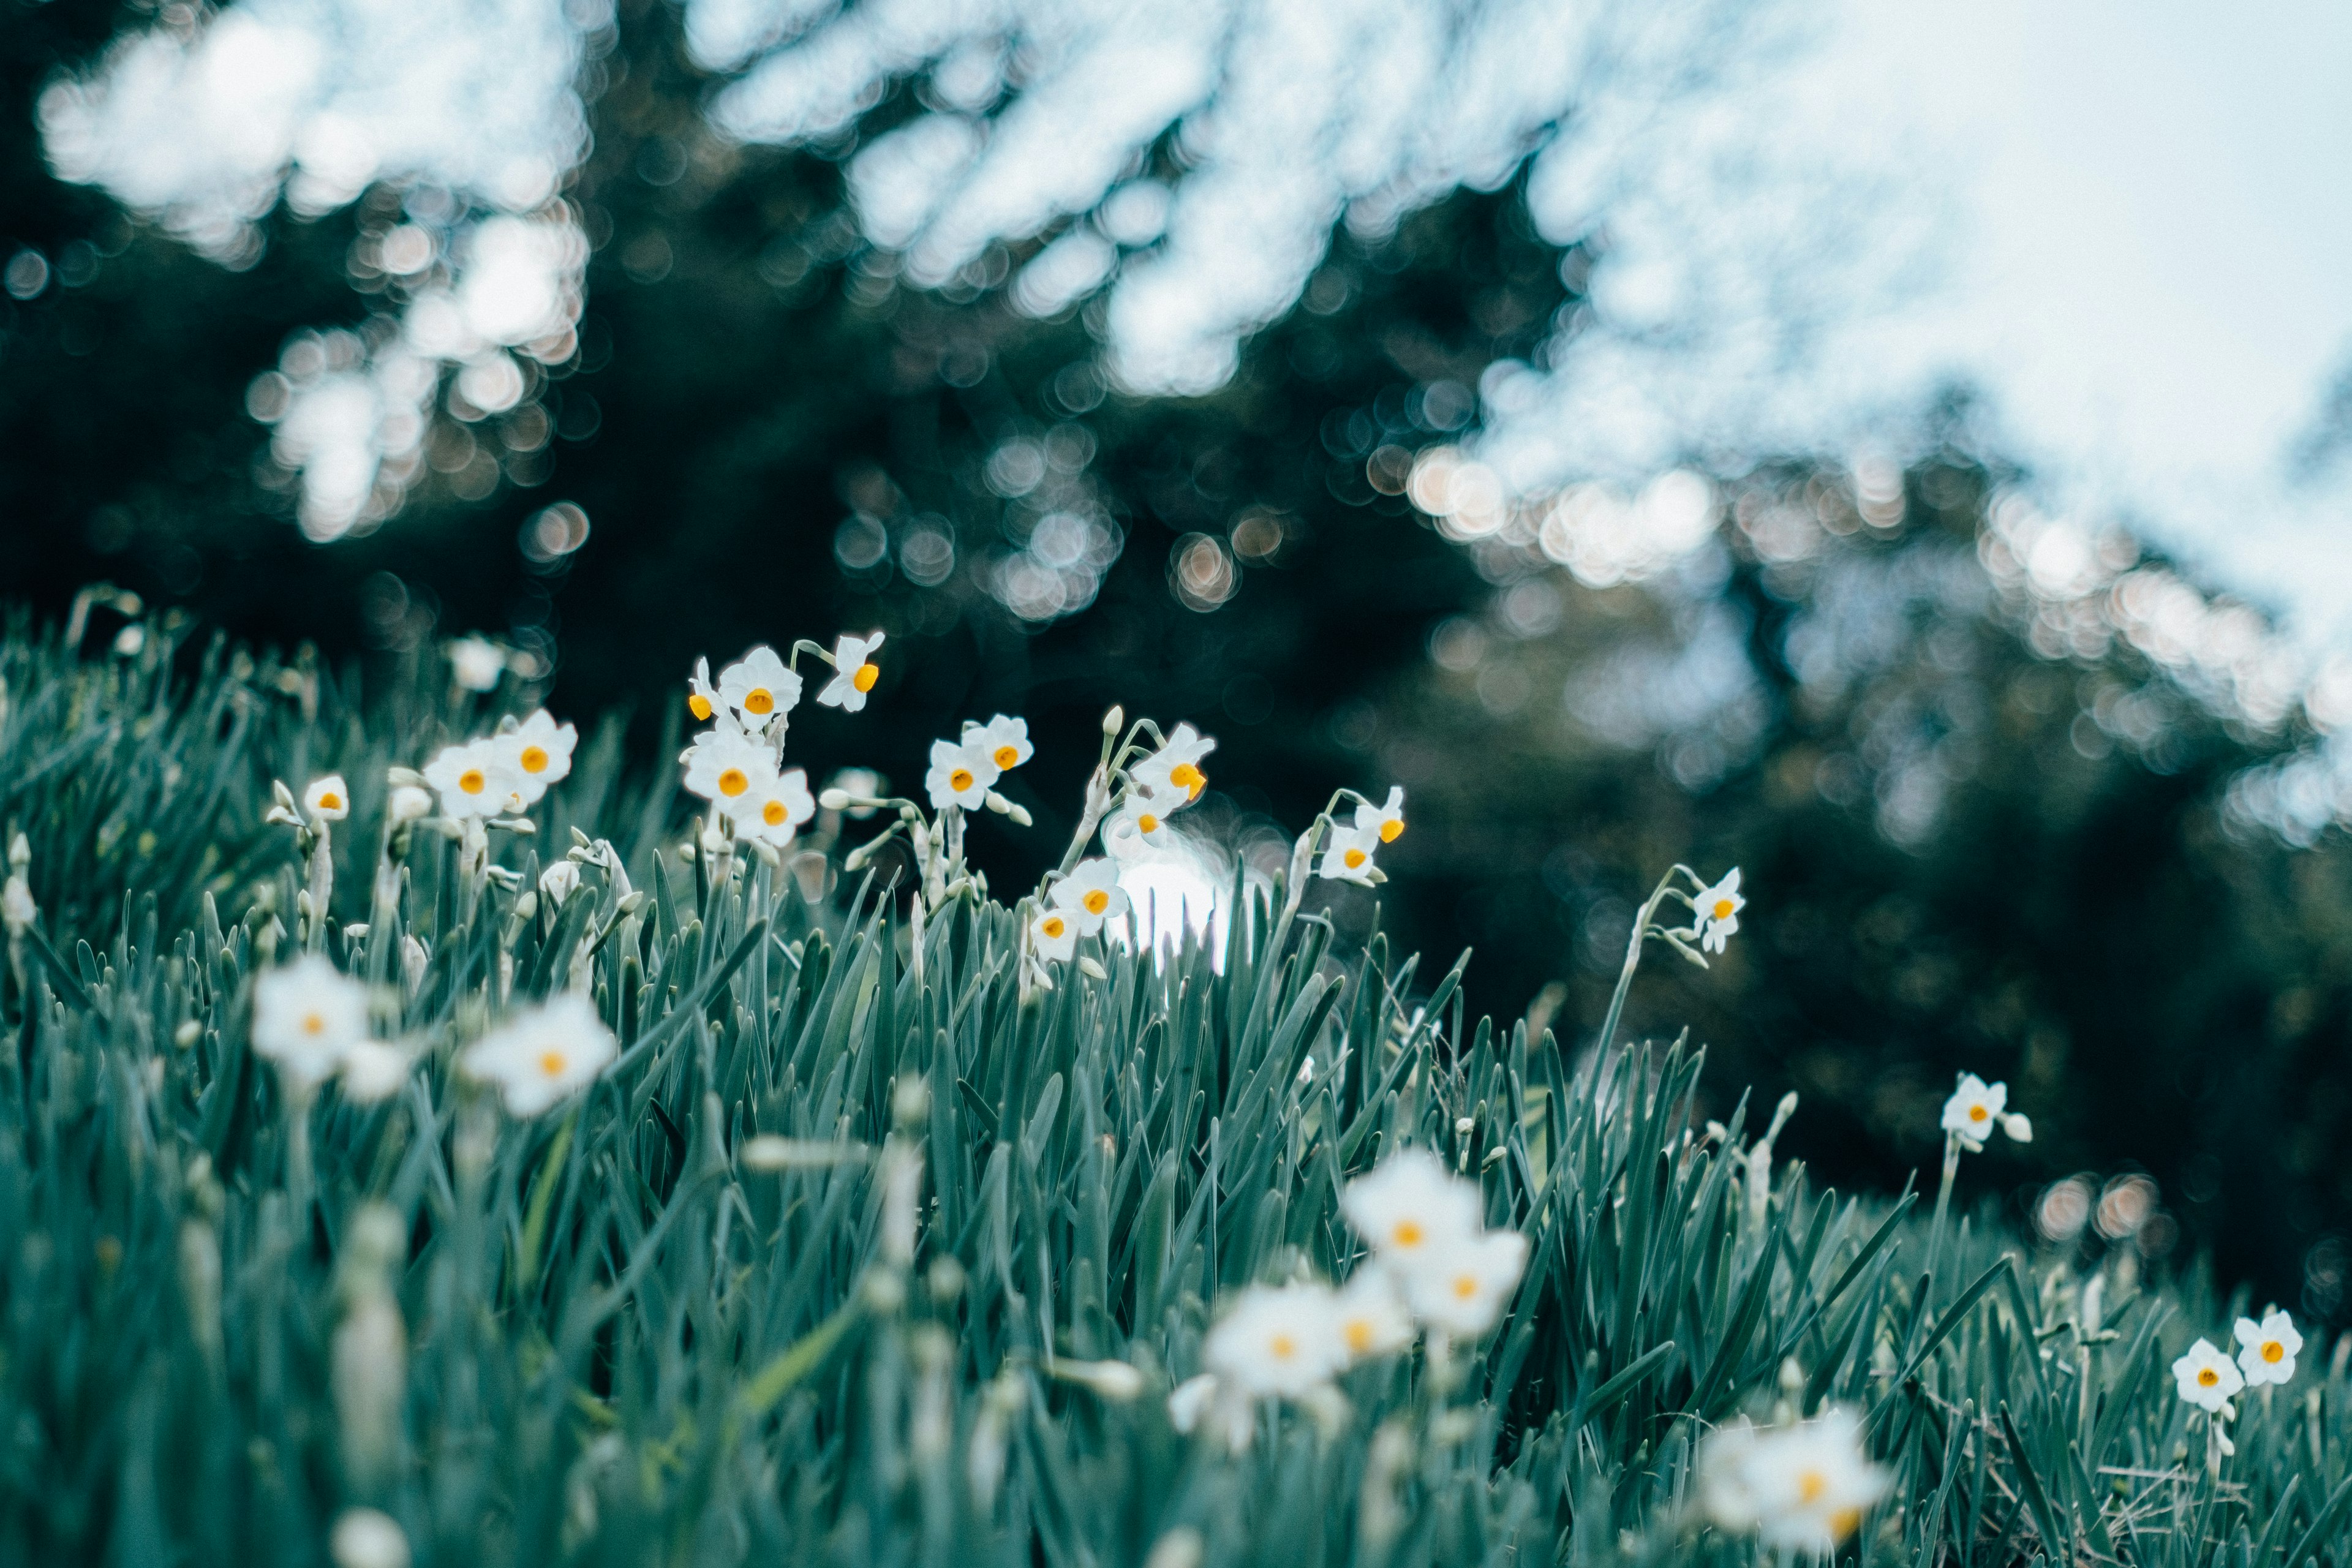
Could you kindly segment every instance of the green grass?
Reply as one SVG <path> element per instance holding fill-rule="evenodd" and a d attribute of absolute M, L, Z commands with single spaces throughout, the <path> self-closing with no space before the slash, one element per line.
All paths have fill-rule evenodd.
<path fill-rule="evenodd" d="M 2140 1277 L 2128 1258 L 2041 1253 L 1978 1215 L 1931 1239 L 1923 1204 L 1821 1193 L 1787 1160 L 1752 1194 L 1740 1118 L 1725 1150 L 1691 1126 L 1699 1051 L 1640 1046 L 1579 1078 L 1553 1041 L 1466 1017 L 1460 977 L 1370 946 L 1342 953 L 1310 919 L 1271 951 L 1261 901 L 1218 972 L 1197 945 L 1154 963 L 1117 950 L 1024 1000 L 1013 911 L 965 897 L 927 925 L 919 983 L 903 920 L 856 878 L 814 909 L 794 877 L 752 859 L 725 886 L 680 852 L 685 816 L 664 778 L 632 788 L 609 729 L 539 813 L 535 837 L 492 837 L 517 886 L 462 887 L 453 842 L 415 833 L 396 912 L 364 933 L 304 919 L 293 834 L 264 824 L 271 782 L 342 769 L 359 798 L 337 838 L 336 918 L 368 921 L 388 766 L 489 725 L 422 678 L 355 702 L 310 664 L 174 652 L 160 622 L 139 655 L 80 661 L 20 630 L 1 647 L 0 815 L 26 835 L 39 922 L 11 946 L 0 1004 L 0 1562 L 316 1564 L 341 1510 L 364 1503 L 398 1519 L 420 1563 L 1382 1564 L 1757 1561 L 1757 1546 L 1703 1529 L 1688 1501 L 1693 1445 L 1710 1424 L 1854 1405 L 1895 1484 L 1845 1552 L 1905 1568 L 2057 1561 L 2284 1568 L 2352 1562 L 2352 1342 L 2309 1345 L 2294 1384 L 2243 1399 L 2235 1455 L 2215 1470 L 2167 1367 L 2199 1333 L 2224 1343 L 2236 1309 L 2199 1280 Z M 1348 1274 L 1358 1250 L 1336 1207 L 1341 1184 L 1409 1141 L 1477 1173 L 1490 1222 L 1528 1233 L 1534 1258 L 1506 1323 L 1441 1377 L 1410 1356 L 1348 1373 L 1344 1421 L 1271 1409 L 1241 1457 L 1171 1431 L 1163 1395 L 1197 1365 L 1218 1301 L 1249 1281 Z M 386 1028 L 430 1048 L 403 1094 L 370 1108 L 327 1090 L 308 1112 L 311 1202 L 289 1191 L 289 1105 L 247 1042 L 254 971 L 310 943 L 382 984 Z M 594 998 L 623 1042 L 620 1064 L 571 1108 L 518 1123 L 450 1070 L 455 1052 L 517 1003 L 557 984 L 583 942 Z M 573 827 L 614 839 L 645 900 L 629 911 L 597 868 L 560 911 L 517 904 Z M 884 1231 L 884 1171 L 916 1157 L 924 1170 L 916 1258 L 902 1264 Z M 755 1171 L 738 1156 L 755 1132 L 837 1146 L 826 1164 Z M 1119 1401 L 1057 1373 L 1057 1363 L 1112 1358 L 1142 1369 L 1146 1393 Z M 2079 1321 L 2094 1271 L 2106 1303 L 2095 1332 Z M 411 935 L 427 957 L 413 989 L 396 953 Z"/>

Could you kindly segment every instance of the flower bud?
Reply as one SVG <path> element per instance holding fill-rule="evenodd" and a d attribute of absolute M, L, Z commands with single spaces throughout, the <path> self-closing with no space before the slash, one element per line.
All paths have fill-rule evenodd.
<path fill-rule="evenodd" d="M 339 1516 L 331 1537 L 331 1553 L 337 1568 L 409 1568 L 412 1552 L 404 1530 L 392 1517 L 373 1508 L 348 1508 Z"/>
<path fill-rule="evenodd" d="M 818 804 L 824 809 L 829 811 L 840 811 L 845 809 L 851 801 L 847 791 L 835 787 L 828 787 L 818 795 Z"/>
<path fill-rule="evenodd" d="M 1102 731 L 1105 735 L 1115 737 L 1119 734 L 1126 725 L 1123 706 L 1115 704 L 1105 714 L 1102 722 Z"/>
<path fill-rule="evenodd" d="M 1142 1392 L 1146 1384 L 1142 1373 L 1127 1362 L 1118 1360 L 1087 1361 L 1056 1360 L 1051 1368 L 1055 1376 L 1085 1386 L 1103 1399 L 1122 1403 L 1131 1401 Z"/>
<path fill-rule="evenodd" d="M 2029 1117 L 2021 1113 L 2009 1113 L 2002 1117 L 2003 1130 L 2011 1140 L 2021 1142 L 2031 1142 L 2032 1136 L 2032 1127 Z"/>
<path fill-rule="evenodd" d="M 551 906 L 560 909 L 579 884 L 578 867 L 567 858 L 551 863 L 542 873 L 539 884 L 540 890 Z"/>
<path fill-rule="evenodd" d="M 403 784 L 393 788 L 388 802 L 388 813 L 394 823 L 404 823 L 415 821 L 430 814 L 433 808 L 433 798 L 429 792 L 415 785 Z"/>

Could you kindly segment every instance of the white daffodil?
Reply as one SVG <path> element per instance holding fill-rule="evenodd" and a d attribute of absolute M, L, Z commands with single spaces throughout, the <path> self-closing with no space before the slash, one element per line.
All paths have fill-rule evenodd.
<path fill-rule="evenodd" d="M 389 1098 L 404 1085 L 411 1064 L 410 1057 L 397 1046 L 372 1039 L 358 1039 L 347 1046 L 340 1064 L 339 1079 L 344 1096 L 359 1103 L 375 1103 Z"/>
<path fill-rule="evenodd" d="M 2244 1386 L 2245 1379 L 2239 1367 L 2208 1341 L 2200 1337 L 2172 1366 L 2179 1397 L 2210 1413 L 2218 1413 Z"/>
<path fill-rule="evenodd" d="M 305 790 L 302 798 L 303 811 L 315 822 L 341 821 L 348 816 L 351 809 L 351 795 L 342 775 L 335 773 L 315 780 Z"/>
<path fill-rule="evenodd" d="M 567 858 L 555 861 L 542 871 L 539 883 L 539 892 L 551 908 L 560 909 L 579 885 L 580 874 L 578 865 Z"/>
<path fill-rule="evenodd" d="M 1197 799 L 1207 783 L 1199 763 L 1217 745 L 1214 740 L 1202 735 L 1188 723 L 1180 723 L 1160 749 L 1128 769 L 1130 780 L 1160 799 L 1165 809 L 1175 810 Z"/>
<path fill-rule="evenodd" d="M 754 730 L 766 724 L 773 715 L 789 712 L 800 701 L 803 681 L 773 649 L 762 644 L 751 649 L 741 659 L 721 671 L 717 687 L 717 699 Z"/>
<path fill-rule="evenodd" d="M 1713 1433 L 1701 1447 L 1696 1464 L 1696 1490 L 1701 1508 L 1719 1530 L 1757 1535 L 1766 1547 L 1827 1558 L 1858 1527 L 1864 1511 L 1885 1494 L 1888 1476 L 1864 1455 L 1860 1417 L 1849 1410 L 1834 1407 L 1815 1419 L 1760 1432 L 1744 1419 Z"/>
<path fill-rule="evenodd" d="M 981 747 L 940 740 L 933 742 L 924 785 L 933 807 L 943 810 L 951 805 L 977 811 L 1000 775 L 1000 770 Z"/>
<path fill-rule="evenodd" d="M 1034 949 L 1041 958 L 1058 963 L 1066 962 L 1074 956 L 1079 929 L 1074 914 L 1058 909 L 1049 908 L 1041 911 L 1033 919 L 1030 930 Z"/>
<path fill-rule="evenodd" d="M 1108 858 L 1097 858 L 1082 861 L 1051 889 L 1049 897 L 1054 907 L 1073 916 L 1081 935 L 1093 935 L 1099 931 L 1107 921 L 1125 916 L 1130 907 L 1128 896 L 1118 885 L 1117 867 Z"/>
<path fill-rule="evenodd" d="M 507 650 L 478 636 L 470 636 L 451 641 L 446 650 L 456 683 L 464 689 L 478 692 L 490 691 L 497 687 L 508 663 Z"/>
<path fill-rule="evenodd" d="M 2019 1142 L 2030 1141 L 2032 1132 L 2031 1123 L 2021 1117 L 2012 1119 L 2004 1115 L 2007 1093 L 2005 1082 L 1989 1084 L 1973 1073 L 1961 1074 L 1955 1091 L 1943 1107 L 1939 1125 L 1972 1152 L 1980 1151 L 1995 1127 L 2000 1127 L 2007 1135 Z M 2011 1125 L 2011 1121 L 2023 1121 L 2022 1134 Z"/>
<path fill-rule="evenodd" d="M 2236 1362 L 2247 1384 L 2258 1386 L 2270 1384 L 2284 1384 L 2293 1379 L 2304 1340 L 2286 1311 L 2277 1310 L 2267 1313 L 2259 1322 L 2242 1317 L 2234 1326 L 2234 1336 L 2241 1347 Z"/>
<path fill-rule="evenodd" d="M 1385 802 L 1376 806 L 1368 801 L 1358 804 L 1354 816 L 1354 825 L 1358 834 L 1367 836 L 1382 844 L 1392 843 L 1403 834 L 1406 826 L 1403 811 L 1404 792 L 1402 786 L 1391 786 Z"/>
<path fill-rule="evenodd" d="M 967 748 L 988 758 L 1001 773 L 1007 773 L 1029 760 L 1034 753 L 1025 719 L 1000 714 L 994 716 L 985 724 L 967 723 L 961 742 Z"/>
<path fill-rule="evenodd" d="M 1277 1288 L 1254 1287 L 1246 1290 L 1211 1331 L 1203 1345 L 1203 1359 L 1213 1373 L 1248 1394 L 1297 1399 L 1323 1384 L 1345 1366 L 1348 1353 L 1339 1331 L 1332 1291 L 1318 1284 L 1295 1284 Z"/>
<path fill-rule="evenodd" d="M 508 1111 L 518 1118 L 537 1116 L 593 1080 L 618 1054 L 617 1043 L 586 995 L 568 991 L 541 1005 L 529 1007 L 466 1048 L 459 1062 L 467 1076 L 497 1086 Z"/>
<path fill-rule="evenodd" d="M 252 1046 L 255 1053 L 274 1062 L 291 1085 L 307 1093 L 338 1070 L 348 1050 L 367 1038 L 366 991 L 360 982 L 341 973 L 326 957 L 310 953 L 283 967 L 262 971 L 255 982 Z"/>
<path fill-rule="evenodd" d="M 1379 842 L 1377 835 L 1358 828 L 1334 827 L 1318 863 L 1318 875 L 1327 879 L 1342 879 L 1366 886 L 1371 886 L 1375 854 Z"/>
<path fill-rule="evenodd" d="M 1475 1237 L 1482 1229 L 1481 1197 L 1475 1185 L 1454 1175 L 1436 1156 L 1425 1150 L 1409 1147 L 1387 1158 L 1370 1174 L 1350 1182 L 1341 1194 L 1341 1211 L 1352 1227 L 1370 1244 L 1376 1257 L 1403 1279 L 1424 1268 L 1455 1242 Z"/>
<path fill-rule="evenodd" d="M 1525 1237 L 1514 1230 L 1495 1230 L 1439 1246 L 1423 1264 L 1399 1272 L 1407 1304 L 1423 1323 L 1462 1338 L 1475 1338 L 1491 1330 L 1516 1289 L 1526 1265 L 1528 1245 Z"/>
<path fill-rule="evenodd" d="M 492 740 L 479 740 L 446 747 L 422 770 L 425 779 L 437 793 L 443 816 L 455 819 L 488 817 L 507 810 L 510 797 L 519 792 L 520 776 L 505 756 L 503 748 Z"/>
<path fill-rule="evenodd" d="M 731 815 L 742 835 L 779 849 L 792 843 L 800 826 L 814 816 L 817 805 L 807 787 L 805 771 L 796 768 L 776 775 L 772 768 L 756 779 Z"/>
<path fill-rule="evenodd" d="M 1146 848 L 1165 847 L 1175 837 L 1169 826 L 1168 814 L 1170 808 L 1147 791 L 1132 789 L 1120 808 L 1103 827 L 1105 847 L 1120 858 L 1131 858 L 1145 852 Z"/>
<path fill-rule="evenodd" d="M 698 734 L 686 759 L 684 787 L 690 793 L 717 804 L 724 813 L 733 816 L 756 787 L 764 785 L 776 774 L 773 758 L 768 748 L 751 741 L 728 723 Z"/>
<path fill-rule="evenodd" d="M 864 637 L 844 634 L 837 639 L 834 656 L 835 674 L 819 692 L 818 702 L 853 712 L 861 710 L 880 676 L 879 667 L 871 661 L 872 653 L 885 642 L 885 633 L 877 631 Z"/>
<path fill-rule="evenodd" d="M 1702 951 L 1718 953 L 1725 952 L 1728 937 L 1739 931 L 1738 913 L 1746 903 L 1739 892 L 1741 871 L 1735 867 L 1718 883 L 1700 890 L 1694 900 Z"/>
<path fill-rule="evenodd" d="M 500 755 L 518 781 L 514 792 L 522 805 L 535 804 L 551 784 L 568 775 L 577 740 L 576 728 L 568 722 L 559 725 L 544 709 L 535 711 L 517 728 L 493 738 Z"/>
<path fill-rule="evenodd" d="M 1333 1309 L 1342 1346 L 1351 1363 L 1401 1352 L 1412 1342 L 1416 1331 L 1412 1317 L 1400 1296 L 1392 1275 L 1378 1267 L 1360 1268 L 1335 1300 Z"/>
<path fill-rule="evenodd" d="M 710 679 L 707 658 L 698 657 L 693 672 L 688 679 L 688 708 L 696 721 L 707 722 L 711 721 L 719 707 L 718 693 Z"/>

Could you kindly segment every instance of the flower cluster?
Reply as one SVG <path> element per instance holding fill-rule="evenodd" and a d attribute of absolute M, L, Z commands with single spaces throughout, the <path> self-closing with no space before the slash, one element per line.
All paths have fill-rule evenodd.
<path fill-rule="evenodd" d="M 999 779 L 1029 759 L 1034 751 L 1028 738 L 1026 720 L 998 714 L 984 724 L 967 721 L 959 741 L 939 740 L 932 744 L 924 787 L 932 806 L 943 812 L 952 806 L 969 811 L 981 808 Z"/>
<path fill-rule="evenodd" d="M 830 653 L 814 643 L 796 642 L 787 658 L 762 644 L 723 669 L 713 685 L 706 660 L 698 660 L 688 683 L 688 708 L 695 717 L 712 726 L 697 735 L 681 759 L 686 790 L 711 803 L 709 829 L 774 852 L 787 847 L 817 810 L 803 769 L 783 769 L 782 760 L 791 713 L 801 701 L 805 684 L 793 665 L 803 651 L 826 661 L 836 672 L 817 695 L 818 702 L 853 711 L 862 710 L 881 672 L 870 657 L 885 639 L 877 631 L 866 637 L 842 635 Z"/>
<path fill-rule="evenodd" d="M 1883 1496 L 1890 1484 L 1886 1472 L 1865 1458 L 1861 1417 L 1851 1410 L 1835 1406 L 1813 1419 L 1760 1430 L 1744 1418 L 1717 1431 L 1702 1446 L 1696 1468 L 1698 1505 L 1712 1522 L 1724 1531 L 1756 1534 L 1763 1545 L 1780 1551 L 1827 1557 L 1858 1527 L 1864 1512 Z"/>
<path fill-rule="evenodd" d="M 1201 763 L 1217 743 L 1187 723 L 1180 723 L 1152 750 L 1124 767 L 1122 788 L 1103 827 L 1103 845 L 1112 854 L 1127 859 L 1141 854 L 1144 847 L 1162 845 L 1169 821 L 1174 814 L 1199 800 L 1207 782 Z"/>
<path fill-rule="evenodd" d="M 445 747 L 422 771 L 423 781 L 437 796 L 442 816 L 459 822 L 517 816 L 537 803 L 551 786 L 568 775 L 578 737 L 571 723 L 558 724 L 543 709 L 519 722 L 509 716 L 493 735 Z M 340 779 L 329 779 L 312 786 L 313 795 Z"/>
<path fill-rule="evenodd" d="M 1318 862 L 1318 874 L 1324 879 L 1346 880 L 1368 886 L 1382 879 L 1373 859 L 1381 846 L 1394 842 L 1404 831 L 1402 786 L 1392 786 L 1385 802 L 1377 805 L 1368 800 L 1358 799 L 1351 826 L 1343 828 L 1334 824 Z"/>
<path fill-rule="evenodd" d="M 2248 1386 L 2284 1385 L 2294 1377 L 2297 1357 L 2305 1341 L 2286 1311 L 2272 1310 L 2259 1321 L 2241 1317 L 2232 1332 L 2240 1346 L 2234 1363 L 2226 1353 L 2201 1336 L 2171 1365 L 2179 1398 L 2204 1412 L 2211 1421 L 2216 1460 L 2236 1450 L 2221 1426 L 2236 1417 L 2235 1396 Z"/>
<path fill-rule="evenodd" d="M 1989 1085 L 1974 1073 L 1962 1073 L 1955 1091 L 1943 1107 L 1939 1124 L 1951 1141 L 1970 1152 L 1980 1152 L 1996 1125 L 2013 1142 L 2029 1142 L 2033 1135 L 2031 1121 L 2024 1114 L 2006 1112 L 2007 1087 L 2000 1081 Z"/>

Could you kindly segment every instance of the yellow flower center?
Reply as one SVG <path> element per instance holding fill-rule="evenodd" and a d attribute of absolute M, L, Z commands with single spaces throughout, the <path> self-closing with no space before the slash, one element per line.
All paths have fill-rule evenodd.
<path fill-rule="evenodd" d="M 1083 905 L 1089 914 L 1101 915 L 1106 910 L 1110 898 L 1107 891 L 1098 889 L 1088 891 L 1082 900 Z"/>
<path fill-rule="evenodd" d="M 322 1015 L 314 1011 L 304 1016 L 300 1026 L 303 1033 L 314 1037 L 323 1034 L 327 1026 L 326 1021 Z"/>
<path fill-rule="evenodd" d="M 1370 1352 L 1374 1341 L 1373 1327 L 1370 1321 L 1361 1318 L 1349 1320 L 1343 1330 L 1345 1341 L 1351 1353 L 1361 1355 Z"/>
<path fill-rule="evenodd" d="M 1020 759 L 1017 748 L 1010 744 L 999 746 L 993 753 L 993 760 L 1000 771 L 1008 771 L 1019 764 Z"/>
<path fill-rule="evenodd" d="M 1270 1354 L 1276 1360 L 1287 1361 L 1297 1353 L 1297 1347 L 1296 1340 L 1287 1332 L 1278 1332 L 1270 1337 L 1267 1347 Z"/>
<path fill-rule="evenodd" d="M 541 1053 L 537 1060 L 538 1067 L 545 1076 L 551 1078 L 561 1076 L 567 1065 L 567 1058 L 561 1050 L 550 1049 Z"/>
<path fill-rule="evenodd" d="M 865 662 L 851 676 L 851 684 L 861 693 L 869 692 L 878 680 L 880 672 L 877 665 L 871 662 Z"/>
<path fill-rule="evenodd" d="M 1041 927 L 1043 933 L 1050 940 L 1059 940 L 1064 934 L 1066 929 L 1066 923 L 1058 915 L 1046 918 Z"/>
<path fill-rule="evenodd" d="M 543 772 L 549 764 L 549 755 L 544 749 L 536 745 L 527 745 L 520 752 L 518 759 L 520 766 L 527 773 L 534 774 Z"/>
<path fill-rule="evenodd" d="M 1359 847 L 1351 847 L 1344 851 L 1342 858 L 1345 865 L 1350 870 L 1360 868 L 1369 858 L 1365 851 Z"/>
<path fill-rule="evenodd" d="M 1138 817 L 1138 826 L 1143 834 L 1148 835 L 1157 832 L 1160 825 L 1160 820 L 1156 816 L 1147 812 Z"/>
<path fill-rule="evenodd" d="M 1970 1121 L 1979 1122 L 1989 1120 L 1990 1114 L 1988 1107 L 1981 1103 L 1970 1105 L 1968 1114 Z"/>
<path fill-rule="evenodd" d="M 1808 1505 L 1818 1501 L 1828 1489 L 1828 1479 L 1818 1469 L 1807 1469 L 1800 1472 L 1797 1480 L 1797 1489 L 1800 1502 Z"/>
<path fill-rule="evenodd" d="M 2285 1352 L 2283 1342 L 2276 1341 L 2267 1341 L 2261 1346 L 2262 1360 L 2275 1364 L 2284 1359 Z"/>
<path fill-rule="evenodd" d="M 1717 921 L 1725 921 L 1729 919 L 1735 911 L 1736 906 L 1732 900 L 1727 898 L 1717 900 L 1713 906 L 1712 912 L 1713 918 Z"/>
<path fill-rule="evenodd" d="M 721 793 L 730 797 L 739 796 L 748 789 L 749 780 L 745 773 L 738 768 L 730 767 L 719 773 L 717 783 Z"/>
<path fill-rule="evenodd" d="M 788 812 L 783 803 L 778 800 L 769 800 L 761 808 L 761 819 L 770 826 L 781 826 L 787 819 Z"/>
<path fill-rule="evenodd" d="M 974 775 L 969 769 L 959 768 L 951 771 L 949 779 L 951 790 L 959 794 L 965 792 L 971 788 L 974 783 Z"/>
<path fill-rule="evenodd" d="M 1197 797 L 1205 784 L 1205 776 L 1196 765 L 1191 763 L 1181 763 L 1171 770 L 1170 776 L 1171 783 L 1185 788 L 1192 796 Z"/>
<path fill-rule="evenodd" d="M 772 694 L 767 688 L 753 688 L 745 695 L 742 704 L 744 710 L 751 714 L 763 715 L 772 712 L 775 704 Z"/>
<path fill-rule="evenodd" d="M 1404 821 L 1399 816 L 1383 820 L 1380 828 L 1380 837 L 1383 843 L 1391 843 L 1401 837 L 1405 828 Z"/>
<path fill-rule="evenodd" d="M 341 796 L 333 791 L 328 791 L 321 794 L 319 804 L 321 810 L 333 811 L 341 809 L 343 804 Z"/>
<path fill-rule="evenodd" d="M 2220 1380 L 2218 1371 L 2211 1367 L 2207 1367 L 2200 1370 L 2196 1376 L 2200 1385 L 2205 1387 L 2217 1386 Z"/>
<path fill-rule="evenodd" d="M 1392 1228 L 1392 1239 L 1395 1245 L 1402 1247 L 1412 1247 L 1420 1245 L 1424 1236 L 1423 1228 L 1417 1221 L 1409 1218 L 1399 1221 Z"/>
<path fill-rule="evenodd" d="M 707 698 L 698 690 L 689 694 L 688 703 L 690 711 L 697 720 L 706 721 L 711 718 L 713 711 L 712 706 Z"/>
<path fill-rule="evenodd" d="M 467 770 L 460 774 L 457 782 L 460 791 L 468 795 L 478 795 L 485 789 L 487 782 L 484 773 L 478 768 Z"/>
<path fill-rule="evenodd" d="M 1477 1294 L 1478 1281 L 1475 1276 L 1465 1274 L 1455 1278 L 1453 1284 L 1453 1291 L 1457 1299 L 1467 1301 Z"/>
<path fill-rule="evenodd" d="M 1832 1515 L 1829 1521 L 1833 1536 L 1841 1540 L 1851 1534 L 1859 1525 L 1862 1512 L 1858 1508 L 1848 1507 L 1837 1510 Z"/>

